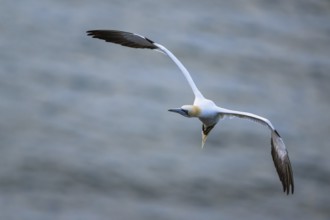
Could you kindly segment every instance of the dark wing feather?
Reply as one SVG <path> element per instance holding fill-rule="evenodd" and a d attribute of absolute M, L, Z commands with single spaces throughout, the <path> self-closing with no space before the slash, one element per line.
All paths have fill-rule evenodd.
<path fill-rule="evenodd" d="M 235 111 L 231 110 L 221 109 L 219 112 L 224 115 L 250 119 L 265 125 L 269 127 L 271 131 L 271 152 L 274 164 L 281 182 L 283 187 L 283 191 L 289 194 L 291 189 L 292 195 L 294 191 L 294 182 L 292 170 L 291 165 L 286 147 L 282 139 L 279 134 L 269 120 L 267 119 L 251 113 Z"/>
<path fill-rule="evenodd" d="M 276 130 L 275 129 L 272 133 L 271 143 L 272 149 L 271 147 L 271 152 L 274 164 L 283 187 L 283 191 L 289 194 L 291 189 L 291 192 L 293 195 L 294 191 L 294 183 L 293 174 L 289 157 L 286 148 L 282 139 Z"/>
<path fill-rule="evenodd" d="M 88 32 L 87 30 L 87 35 L 96 38 L 104 40 L 107 42 L 110 42 L 133 48 L 142 48 L 155 49 L 159 48 L 154 44 L 154 42 L 147 38 L 140 35 L 128 32 L 113 30 L 89 30 Z"/>

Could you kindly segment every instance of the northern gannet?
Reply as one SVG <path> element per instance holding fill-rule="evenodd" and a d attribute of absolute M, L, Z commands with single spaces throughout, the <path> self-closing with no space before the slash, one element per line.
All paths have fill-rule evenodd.
<path fill-rule="evenodd" d="M 281 137 L 271 122 L 267 119 L 251 113 L 226 109 L 218 106 L 211 100 L 205 98 L 197 87 L 188 71 L 180 61 L 166 48 L 160 44 L 156 43 L 149 39 L 141 35 L 123 31 L 113 30 L 90 30 L 86 32 L 89 36 L 128 47 L 137 48 L 145 48 L 160 51 L 169 57 L 178 67 L 182 72 L 187 80 L 193 92 L 195 97 L 193 105 L 184 105 L 179 108 L 169 109 L 169 111 L 177 113 L 189 118 L 196 117 L 202 122 L 202 149 L 208 136 L 208 135 L 220 119 L 227 117 L 235 117 L 253 120 L 266 126 L 270 129 L 271 135 L 271 153 L 274 164 L 283 187 L 283 191 L 289 194 L 294 192 L 294 180 L 291 165 L 286 147 Z"/>

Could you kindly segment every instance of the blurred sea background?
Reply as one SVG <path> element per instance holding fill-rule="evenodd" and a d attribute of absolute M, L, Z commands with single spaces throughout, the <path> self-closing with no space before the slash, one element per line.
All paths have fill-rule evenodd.
<path fill-rule="evenodd" d="M 143 0 L 100 0 L 96 1 L 60 0 L 0 0 L 0 220 L 81 220 L 94 219 L 134 220 L 265 219 L 330 219 L 330 86 L 330 0 L 259 0 L 205 1 Z M 266 128 L 249 121 L 234 119 L 221 121 L 211 133 L 205 147 L 201 150 L 201 122 L 170 113 L 167 109 L 192 103 L 193 95 L 185 79 L 176 66 L 165 56 L 154 51 L 126 48 L 90 38 L 85 32 L 91 29 L 117 29 L 139 33 L 167 47 L 185 64 L 202 93 L 222 107 L 251 112 L 269 118 L 281 134 L 289 151 L 295 179 L 295 194 L 288 196 L 284 194 L 270 155 L 270 133 Z"/>

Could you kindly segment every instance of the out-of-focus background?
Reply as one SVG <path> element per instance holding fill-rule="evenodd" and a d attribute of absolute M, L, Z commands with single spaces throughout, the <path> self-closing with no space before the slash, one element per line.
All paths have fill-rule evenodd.
<path fill-rule="evenodd" d="M 267 1 L 263 0 L 204 1 L 144 0 L 135 1 L 21 0 L 1 0 L 0 12 L 0 219 L 21 220 L 83 219 L 150 220 L 244 219 L 330 219 L 330 119 L 330 2 L 326 0 Z M 201 150 L 201 125 L 199 121 L 185 118 L 166 111 L 170 108 L 192 103 L 193 95 L 186 81 L 176 66 L 163 54 L 148 50 L 134 50 L 87 37 L 85 31 L 100 28 L 118 29 L 139 33 L 166 46 L 186 65 L 203 94 L 223 107 L 256 113 L 270 119 L 282 135 L 289 151 L 295 178 L 295 195 L 284 195 L 270 155 L 270 133 L 266 128 L 252 122 L 235 119 L 222 121 L 210 134 L 205 149 Z"/>

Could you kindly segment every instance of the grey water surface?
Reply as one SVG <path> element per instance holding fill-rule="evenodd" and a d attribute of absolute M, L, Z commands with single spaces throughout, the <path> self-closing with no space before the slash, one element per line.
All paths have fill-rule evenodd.
<path fill-rule="evenodd" d="M 229 1 L 119 0 L 101 1 L 56 0 L 1 0 L 0 5 L 0 220 L 78 220 L 91 219 L 136 220 L 265 219 L 330 219 L 330 0 L 282 0 L 278 1 L 256 0 L 249 1 L 237 0 Z M 166 46 L 185 64 L 203 94 L 222 107 L 251 112 L 269 118 L 281 134 L 289 151 L 295 178 L 295 194 L 288 196 L 284 194 L 270 156 L 270 133 L 266 128 L 249 121 L 234 119 L 221 121 L 211 133 L 204 149 L 200 149 L 201 143 L 201 125 L 199 121 L 185 118 L 167 111 L 167 109 L 192 103 L 193 96 L 188 84 L 176 66 L 163 54 L 148 50 L 136 50 L 107 43 L 85 36 L 88 29 L 117 29 L 136 32 Z"/>

